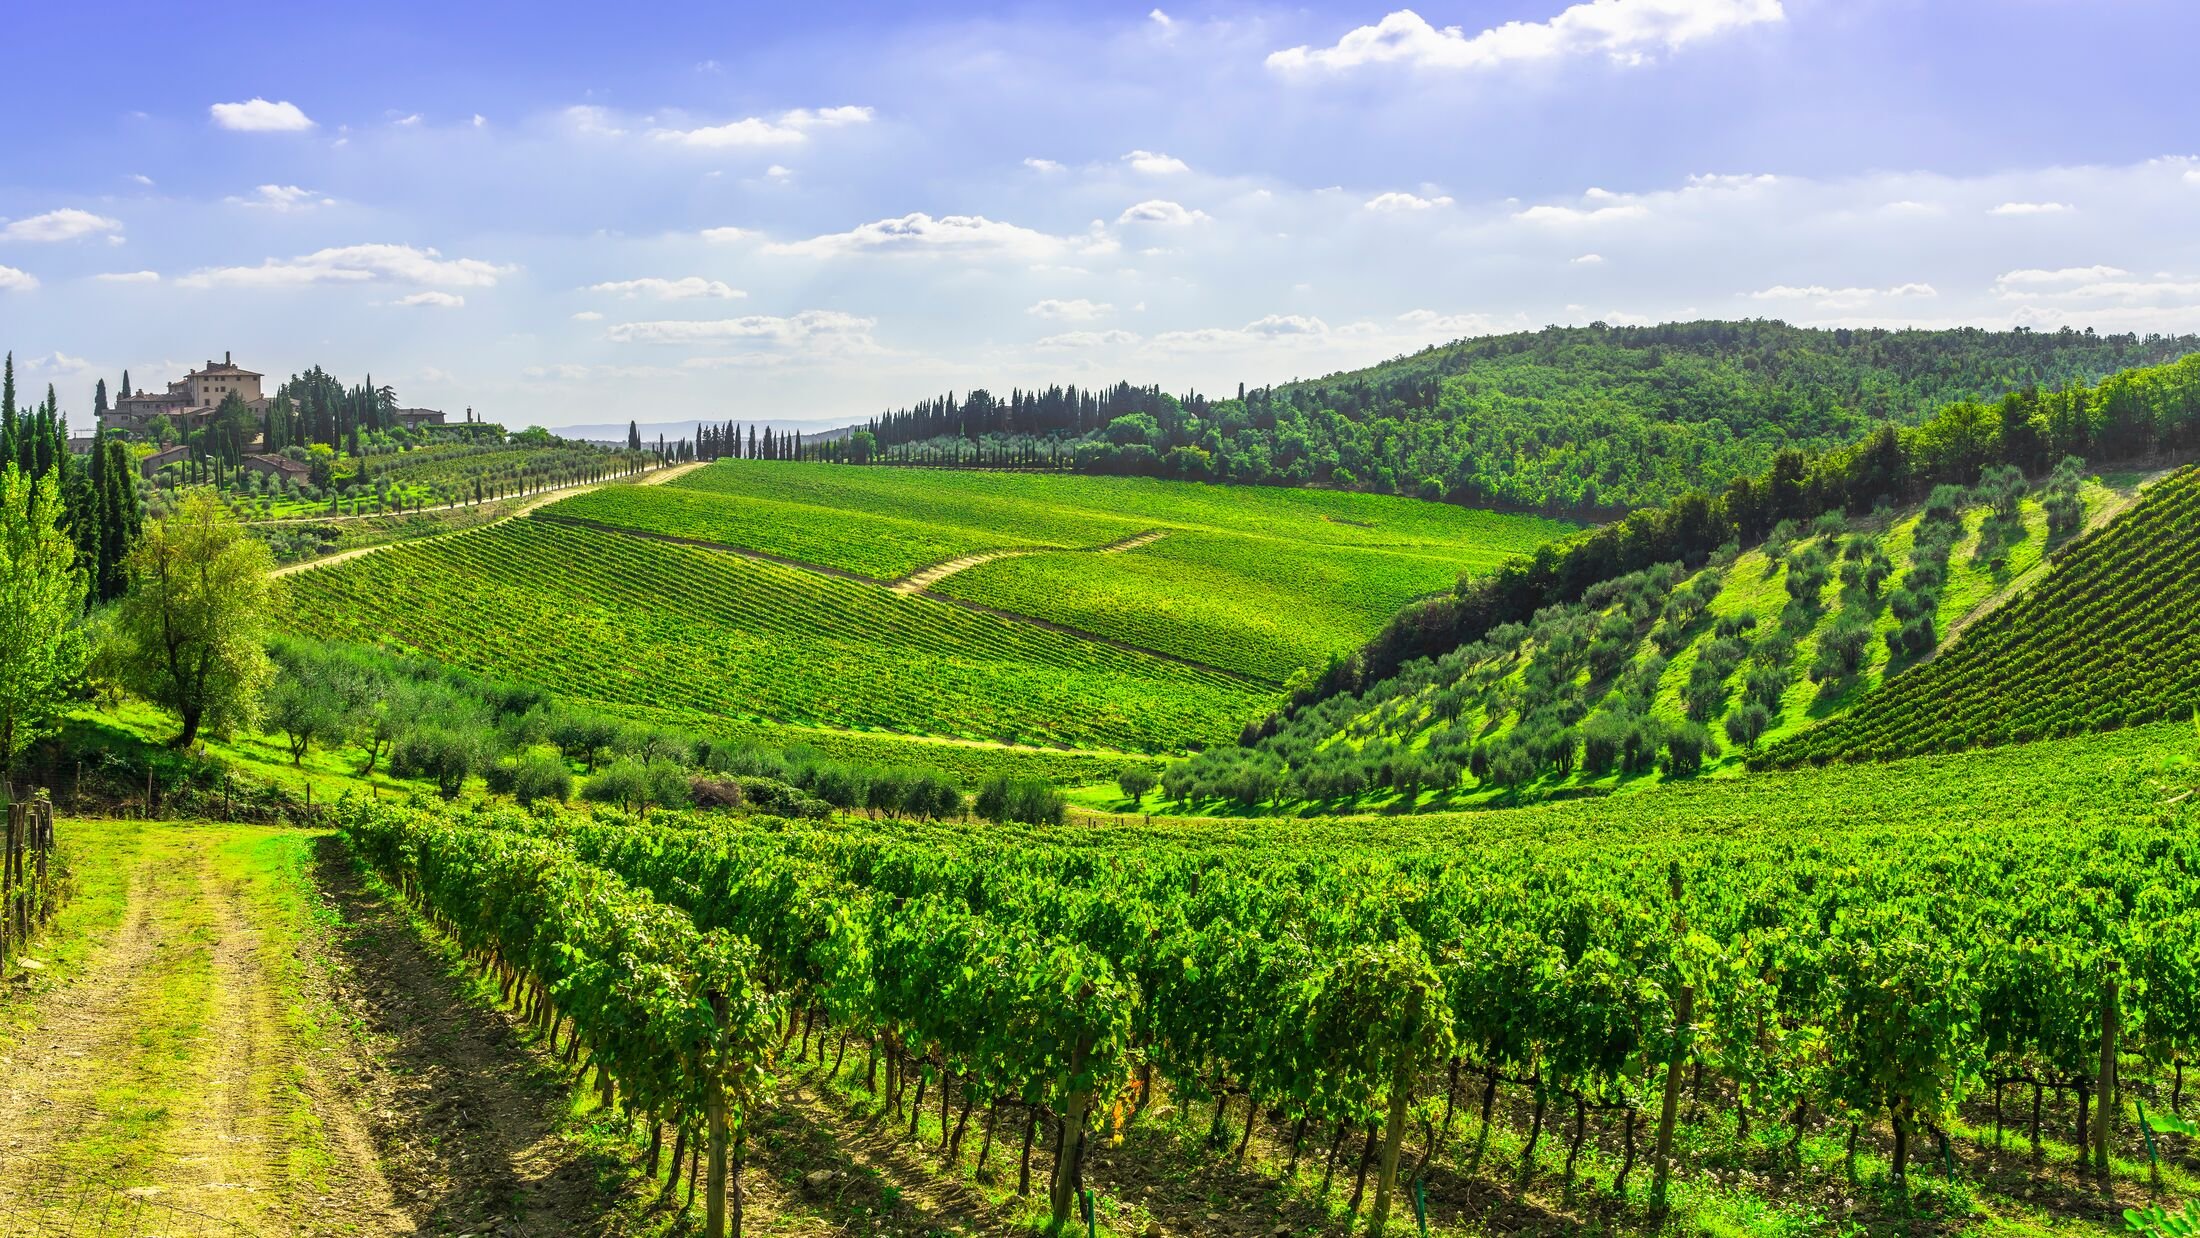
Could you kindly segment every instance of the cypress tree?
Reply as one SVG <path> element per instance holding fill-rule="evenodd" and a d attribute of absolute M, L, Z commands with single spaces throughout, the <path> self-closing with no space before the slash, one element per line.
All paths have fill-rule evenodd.
<path fill-rule="evenodd" d="M 0 363 L 0 463 L 16 459 L 18 452 L 16 443 L 17 433 L 17 413 L 14 369 L 12 351 L 6 354 L 4 363 Z"/>

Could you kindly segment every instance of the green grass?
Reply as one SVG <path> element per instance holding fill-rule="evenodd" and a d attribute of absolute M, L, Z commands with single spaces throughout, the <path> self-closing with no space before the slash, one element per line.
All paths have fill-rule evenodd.
<path fill-rule="evenodd" d="M 452 664 L 533 683 L 567 697 L 749 721 L 845 727 L 1046 746 L 1162 752 L 1224 741 L 1273 694 L 1223 674 L 1087 641 L 870 584 L 615 534 L 527 519 L 438 542 L 398 547 L 291 580 L 291 624 L 301 632 L 418 650 Z"/>

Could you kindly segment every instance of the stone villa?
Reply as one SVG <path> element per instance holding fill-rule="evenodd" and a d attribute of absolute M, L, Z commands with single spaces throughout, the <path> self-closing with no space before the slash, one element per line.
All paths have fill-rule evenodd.
<path fill-rule="evenodd" d="M 143 390 L 122 393 L 100 423 L 102 428 L 145 435 L 158 420 L 170 421 L 179 437 L 208 424 L 225 398 L 234 392 L 256 413 L 264 413 L 268 402 L 261 389 L 262 374 L 235 366 L 226 352 L 220 363 L 209 360 L 203 368 L 191 371 L 181 380 L 169 383 L 165 392 L 149 393 Z"/>

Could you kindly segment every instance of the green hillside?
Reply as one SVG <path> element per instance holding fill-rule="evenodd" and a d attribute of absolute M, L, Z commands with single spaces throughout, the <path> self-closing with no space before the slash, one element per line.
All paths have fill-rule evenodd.
<path fill-rule="evenodd" d="M 1871 693 L 1849 714 L 1773 746 L 1763 759 L 1769 765 L 1878 759 L 2090 732 L 2195 713 L 2200 707 L 2200 468 L 2189 467 L 2151 487 L 2129 512 L 2060 553 L 2038 586 L 1981 620 L 1929 663 Z"/>
<path fill-rule="evenodd" d="M 924 584 L 934 594 L 1037 619 L 1278 684 L 1352 651 L 1413 599 L 1443 591 L 1575 528 L 1567 523 L 1383 496 L 1267 487 L 1223 487 L 1141 479 L 867 468 L 815 464 L 724 460 L 659 487 L 609 487 L 557 503 L 542 514 L 741 549 L 886 582 L 966 556 L 999 555 Z"/>
<path fill-rule="evenodd" d="M 868 426 L 887 445 L 907 445 L 917 459 L 967 459 L 970 439 L 990 446 L 997 460 L 1022 460 L 1018 444 L 1042 444 L 1045 458 L 1073 461 L 1079 471 L 1350 488 L 1571 512 L 1657 504 L 1767 470 L 1782 450 L 1813 452 L 1846 446 L 1883 424 L 1916 425 L 1948 403 L 2096 380 L 2117 370 L 2165 363 L 2200 349 L 2200 338 L 2027 331 L 1814 329 L 1752 320 L 1673 323 L 1642 327 L 1563 327 L 1461 340 L 1363 369 L 1248 391 L 1233 399 L 1174 398 L 1141 388 L 975 391 L 882 416 Z"/>
<path fill-rule="evenodd" d="M 1576 604 L 1549 607 L 1440 658 L 1417 663 L 1361 694 L 1338 696 L 1296 712 L 1251 748 L 1212 751 L 1172 769 L 1164 783 L 1179 800 L 1252 809 L 1268 799 L 1334 810 L 1456 805 L 1568 796 L 1719 771 L 1847 710 L 1920 660 L 1964 616 L 2032 571 L 2116 493 L 2069 466 L 2030 493 L 2015 470 L 1996 471 L 1970 492 L 1946 486 L 1919 510 L 1850 519 L 1833 512 L 1808 525 L 1785 521 L 1757 548 L 1719 553 L 1700 570 L 1667 564 L 1598 584 Z"/>

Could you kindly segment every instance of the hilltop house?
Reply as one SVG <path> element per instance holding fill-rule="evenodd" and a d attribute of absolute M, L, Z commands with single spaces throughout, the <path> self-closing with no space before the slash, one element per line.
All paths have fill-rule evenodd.
<path fill-rule="evenodd" d="M 104 430 L 128 432 L 142 436 L 148 434 L 157 422 L 168 421 L 179 437 L 209 424 L 224 399 L 234 393 L 256 414 L 264 414 L 268 402 L 261 388 L 262 374 L 235 366 L 227 352 L 220 363 L 209 360 L 203 368 L 191 371 L 181 380 L 170 382 L 164 392 L 150 393 L 143 390 L 122 393 L 99 423 Z"/>

